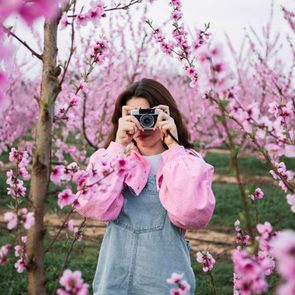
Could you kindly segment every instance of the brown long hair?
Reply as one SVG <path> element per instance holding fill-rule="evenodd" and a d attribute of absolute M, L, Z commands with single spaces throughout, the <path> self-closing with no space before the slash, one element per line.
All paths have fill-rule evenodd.
<path fill-rule="evenodd" d="M 193 148 L 193 144 L 189 143 L 190 136 L 185 123 L 174 99 L 168 89 L 160 83 L 152 79 L 144 78 L 132 84 L 119 95 L 116 101 L 115 105 L 115 109 L 112 118 L 112 129 L 106 140 L 105 147 L 106 149 L 108 147 L 111 141 L 115 141 L 117 131 L 118 127 L 118 121 L 122 114 L 122 106 L 126 105 L 127 101 L 134 97 L 146 98 L 149 103 L 151 108 L 161 104 L 169 106 L 170 115 L 174 120 L 177 128 L 179 145 L 180 144 L 187 148 Z M 167 149 L 167 147 L 163 142 L 163 146 Z M 136 145 L 135 141 L 132 142 Z"/>

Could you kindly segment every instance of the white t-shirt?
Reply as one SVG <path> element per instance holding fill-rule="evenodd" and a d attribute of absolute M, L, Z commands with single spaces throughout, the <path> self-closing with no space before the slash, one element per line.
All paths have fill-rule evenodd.
<path fill-rule="evenodd" d="M 142 155 L 143 158 L 148 161 L 151 167 L 150 175 L 151 174 L 157 174 L 157 172 L 161 163 L 162 159 L 162 155 L 161 153 L 159 154 L 148 156 L 146 156 Z"/>

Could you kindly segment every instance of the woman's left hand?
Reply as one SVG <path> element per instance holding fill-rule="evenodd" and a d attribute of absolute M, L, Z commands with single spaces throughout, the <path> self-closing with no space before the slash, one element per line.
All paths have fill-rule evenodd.
<path fill-rule="evenodd" d="M 176 125 L 173 118 L 170 115 L 169 107 L 165 105 L 159 105 L 155 107 L 152 107 L 164 110 L 158 115 L 157 121 L 153 129 L 154 130 L 159 129 L 161 133 L 161 137 L 163 142 L 170 148 L 173 146 L 178 144 L 168 133 L 168 129 L 172 135 L 178 140 L 178 134 Z"/>

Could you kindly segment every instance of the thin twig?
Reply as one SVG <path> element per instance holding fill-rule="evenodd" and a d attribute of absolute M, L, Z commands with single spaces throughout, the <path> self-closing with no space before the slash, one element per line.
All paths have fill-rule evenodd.
<path fill-rule="evenodd" d="M 78 234 L 76 233 L 72 242 L 69 249 L 68 248 L 67 254 L 65 258 L 64 262 L 61 269 L 60 270 L 58 277 L 56 281 L 56 284 L 54 289 L 52 293 L 52 295 L 55 295 L 56 293 L 57 288 L 59 283 L 60 278 L 66 266 L 69 259 L 69 257 L 73 249 L 73 247 L 75 243 L 78 239 Z M 82 223 L 81 223 L 79 227 L 78 232 L 79 233 L 81 229 L 84 225 L 86 221 L 86 219 L 85 217 Z"/>
<path fill-rule="evenodd" d="M 15 34 L 11 31 L 12 30 L 5 27 L 5 26 L 1 24 L 1 26 L 8 34 L 12 36 L 16 39 L 22 44 L 31 52 L 33 56 L 35 56 L 42 61 L 43 61 L 43 57 L 42 55 L 38 53 L 29 46 L 26 42 L 22 40 Z"/>

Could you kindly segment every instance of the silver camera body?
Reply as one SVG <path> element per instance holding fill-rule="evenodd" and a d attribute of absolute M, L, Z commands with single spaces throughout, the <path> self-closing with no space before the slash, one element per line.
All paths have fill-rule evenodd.
<path fill-rule="evenodd" d="M 161 109 L 157 109 L 150 108 L 146 109 L 139 109 L 131 110 L 129 114 L 135 116 L 140 123 L 144 130 L 152 130 L 156 123 L 158 115 L 163 111 Z"/>

